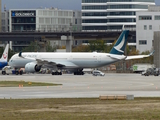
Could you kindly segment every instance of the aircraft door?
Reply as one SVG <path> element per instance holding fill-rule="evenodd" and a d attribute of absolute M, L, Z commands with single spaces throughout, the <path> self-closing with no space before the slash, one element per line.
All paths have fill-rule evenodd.
<path fill-rule="evenodd" d="M 97 62 L 98 60 L 97 56 L 95 55 L 93 56 L 94 62 Z"/>

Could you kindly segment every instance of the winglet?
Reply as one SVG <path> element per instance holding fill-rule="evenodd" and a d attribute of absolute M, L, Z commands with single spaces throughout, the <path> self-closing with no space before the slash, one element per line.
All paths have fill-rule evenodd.
<path fill-rule="evenodd" d="M 154 49 L 154 51 L 147 55 L 139 55 L 131 56 L 127 56 L 127 58 L 125 60 L 138 59 L 149 57 L 153 55 L 155 51 Z"/>
<path fill-rule="evenodd" d="M 154 54 L 155 50 L 153 51 L 148 55 L 151 56 Z"/>
<path fill-rule="evenodd" d="M 122 26 L 122 30 L 125 30 L 124 25 Z"/>

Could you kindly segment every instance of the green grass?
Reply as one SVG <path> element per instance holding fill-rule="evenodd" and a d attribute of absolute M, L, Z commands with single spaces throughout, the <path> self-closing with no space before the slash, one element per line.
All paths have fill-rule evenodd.
<path fill-rule="evenodd" d="M 0 120 L 54 120 L 112 120 L 125 120 L 159 120 L 160 118 L 160 98 L 134 98 L 136 99 L 131 101 L 123 100 L 107 100 L 91 99 L 87 99 L 83 98 L 85 99 L 1 99 L 0 102 Z"/>
<path fill-rule="evenodd" d="M 63 84 L 58 84 L 46 83 L 36 82 L 32 82 L 18 81 L 0 81 L 0 87 L 20 87 L 18 86 L 23 87 L 37 86 L 54 86 L 61 85 Z"/>

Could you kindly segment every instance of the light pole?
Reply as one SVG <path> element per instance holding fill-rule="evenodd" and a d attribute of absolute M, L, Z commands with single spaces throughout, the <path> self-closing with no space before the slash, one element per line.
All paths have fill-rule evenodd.
<path fill-rule="evenodd" d="M 72 41 L 72 23 L 70 23 L 70 38 L 71 36 L 70 40 Z"/>
<path fill-rule="evenodd" d="M 70 43 L 69 41 L 70 45 L 70 52 L 72 52 L 72 23 L 70 23 Z"/>

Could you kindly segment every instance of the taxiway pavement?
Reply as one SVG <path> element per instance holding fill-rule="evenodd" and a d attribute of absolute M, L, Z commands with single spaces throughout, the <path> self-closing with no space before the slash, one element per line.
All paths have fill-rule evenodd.
<path fill-rule="evenodd" d="M 21 76 L 11 75 L 5 75 L 7 76 L 0 75 L 0 81 L 19 81 L 24 80 L 22 81 L 41 82 L 64 84 L 60 86 L 32 87 L 0 87 L 0 97 L 1 99 L 5 98 L 8 99 L 12 98 L 14 99 L 35 98 L 90 98 L 99 97 L 99 95 L 133 95 L 136 97 L 160 97 L 160 76 L 156 77 L 154 76 L 150 76 L 146 77 L 139 74 L 125 74 L 109 73 L 104 76 L 105 77 L 97 76 L 93 76 L 90 74 L 86 74 L 83 76 L 75 76 L 71 74 L 67 75 L 58 76 L 54 76 L 47 74 L 26 74 Z"/>

